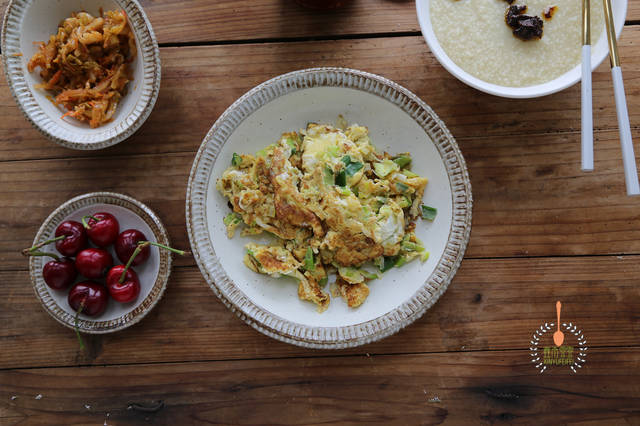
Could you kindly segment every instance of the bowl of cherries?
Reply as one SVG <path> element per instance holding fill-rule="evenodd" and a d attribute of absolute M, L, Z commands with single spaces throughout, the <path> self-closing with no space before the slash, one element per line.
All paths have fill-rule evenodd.
<path fill-rule="evenodd" d="M 34 240 L 33 246 L 24 250 L 23 254 L 30 257 L 30 273 L 35 292 L 45 308 L 56 320 L 68 327 L 84 333 L 106 333 L 121 330 L 141 320 L 155 305 L 162 296 L 167 284 L 171 268 L 171 253 L 185 255 L 184 251 L 170 248 L 166 230 L 156 215 L 144 204 L 130 197 L 121 194 L 106 192 L 99 192 L 78 196 L 59 206 L 43 223 Z"/>

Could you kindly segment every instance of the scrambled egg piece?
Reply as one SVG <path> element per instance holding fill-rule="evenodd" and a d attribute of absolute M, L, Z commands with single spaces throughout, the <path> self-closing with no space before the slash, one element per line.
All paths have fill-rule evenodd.
<path fill-rule="evenodd" d="M 276 236 L 277 244 L 269 245 L 248 244 L 244 262 L 253 271 L 276 277 L 288 276 L 299 280 L 298 294 L 300 299 L 313 302 L 321 313 L 329 306 L 329 294 L 321 289 L 327 284 L 329 272 L 337 272 L 337 288 L 350 307 L 360 306 L 370 293 L 366 282 L 380 276 L 363 268 L 365 263 L 374 263 L 382 273 L 393 267 L 398 267 L 419 256 L 425 261 L 429 254 L 414 234 L 416 218 L 421 214 L 432 221 L 436 210 L 420 204 L 428 180 L 410 171 L 411 157 L 407 152 L 392 157 L 389 153 L 378 153 L 372 144 L 366 127 L 355 125 L 339 127 L 310 123 L 305 130 L 284 133 L 278 141 L 252 155 L 234 153 L 231 165 L 217 182 L 216 188 L 229 200 L 232 211 L 224 220 L 229 238 L 233 237 L 237 228 L 242 225 L 242 235 L 255 235 L 266 231 Z"/>

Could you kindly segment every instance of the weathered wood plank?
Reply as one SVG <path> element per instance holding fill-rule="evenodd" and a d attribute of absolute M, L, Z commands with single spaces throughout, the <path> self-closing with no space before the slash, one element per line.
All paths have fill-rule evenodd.
<path fill-rule="evenodd" d="M 208 288 L 196 267 L 185 267 L 174 269 L 167 292 L 156 308 L 141 323 L 121 332 L 103 336 L 87 337 L 88 351 L 81 354 L 73 332 L 59 325 L 42 308 L 33 293 L 26 271 L 1 272 L 0 323 L 0 347 L 12 349 L 0 352 L 0 368 L 190 361 L 346 354 L 364 354 L 446 352 L 503 349 L 527 349 L 533 333 L 541 324 L 555 322 L 555 300 L 563 301 L 563 321 L 576 323 L 584 330 L 589 346 L 630 346 L 638 344 L 637 333 L 640 322 L 640 293 L 636 279 L 640 274 L 640 256 L 618 257 L 541 258 L 501 260 L 466 260 L 445 295 L 424 317 L 398 334 L 382 341 L 349 351 L 310 351 L 275 341 L 250 328 L 227 309 Z"/>
<path fill-rule="evenodd" d="M 440 116 L 458 139 L 482 136 L 500 137 L 517 134 L 572 132 L 580 129 L 580 87 L 575 86 L 560 93 L 539 99 L 525 100 L 503 99 L 480 93 L 455 79 L 432 56 L 421 37 L 390 38 L 355 40 L 168 48 L 162 49 L 163 72 L 162 85 L 158 101 L 148 121 L 135 136 L 117 146 L 100 152 L 106 155 L 120 155 L 194 151 L 214 121 L 236 99 L 255 85 L 283 73 L 298 69 L 319 66 L 344 66 L 376 73 L 402 84 L 425 100 Z M 10 94 L 4 78 L 0 81 L 0 161 L 43 158 L 60 158 L 95 155 L 84 151 L 74 151 L 59 147 L 40 135 L 22 116 Z M 621 48 L 631 123 L 636 129 L 640 122 L 640 52 L 636 47 L 640 42 L 640 26 L 629 26 L 622 35 Z M 617 122 L 609 68 L 606 62 L 594 74 L 595 129 L 616 129 Z M 577 148 L 580 136 L 574 132 L 569 139 Z"/>
<path fill-rule="evenodd" d="M 600 424 L 637 424 L 640 420 L 640 348 L 607 348 L 590 350 L 587 362 L 577 375 L 566 368 L 539 374 L 531 363 L 528 351 L 517 351 L 389 356 L 357 356 L 305 359 L 219 362 L 53 369 L 10 370 L 0 372 L 0 421 L 12 424 L 22 420 L 29 424 L 122 424 L 152 423 L 157 424 L 390 424 L 575 424 L 589 421 Z M 164 404 L 156 413 L 140 411 L 137 407 L 159 407 L 159 400 Z"/>
<path fill-rule="evenodd" d="M 626 197 L 617 131 L 601 131 L 596 133 L 596 172 L 584 173 L 580 171 L 579 133 L 463 139 L 459 141 L 469 167 L 475 200 L 472 233 L 466 257 L 548 256 L 552 255 L 640 253 L 640 199 Z M 121 192 L 135 197 L 153 208 L 168 228 L 173 243 L 178 247 L 189 247 L 185 228 L 184 197 L 193 154 L 185 153 L 129 156 L 117 156 L 52 160 L 0 162 L 0 197 L 3 206 L 0 222 L 0 270 L 25 269 L 28 261 L 20 255 L 20 249 L 30 245 L 42 221 L 59 205 L 75 195 L 98 190 Z M 180 258 L 178 264 L 192 264 L 192 260 Z M 635 139 L 640 140 L 640 131 L 634 130 Z"/>
<path fill-rule="evenodd" d="M 204 0 L 191 0 L 181 1 L 178 8 L 172 0 L 141 0 L 142 4 L 151 21 L 160 43 L 200 42 L 308 37 L 324 37 L 420 31 L 413 1 L 363 0 L 352 1 L 349 6 L 339 10 L 327 12 L 308 10 L 297 5 L 291 0 L 220 0 L 216 1 Z M 640 21 L 640 6 L 637 1 L 630 1 L 627 16 L 628 21 Z M 0 4 L 1 10 L 5 9 L 8 0 L 2 0 Z"/>
<path fill-rule="evenodd" d="M 360 35 L 380 33 L 415 32 L 420 31 L 413 1 L 358 0 L 341 9 L 325 12 L 306 9 L 290 0 L 275 1 L 271 0 L 181 0 L 178 6 L 174 0 L 141 0 L 140 2 L 151 22 L 159 43 L 209 42 L 306 37 L 331 37 L 349 35 Z M 0 6 L 3 13 L 8 0 L 1 0 Z"/>

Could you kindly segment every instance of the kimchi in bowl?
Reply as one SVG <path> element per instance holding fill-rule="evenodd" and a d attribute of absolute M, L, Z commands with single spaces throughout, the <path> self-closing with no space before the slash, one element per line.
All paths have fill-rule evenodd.
<path fill-rule="evenodd" d="M 31 0 L 23 1 L 10 0 L 5 13 L 2 31 L 2 53 L 5 75 L 14 98 L 29 121 L 48 138 L 65 147 L 84 150 L 101 149 L 118 143 L 132 135 L 147 119 L 156 101 L 160 85 L 161 70 L 158 45 L 150 23 L 137 0 L 107 0 L 99 1 L 77 0 L 41 1 Z M 95 17 L 101 16 L 101 11 L 118 11 L 126 17 L 127 23 L 135 39 L 135 52 L 127 66 L 130 79 L 116 108 L 109 115 L 108 120 L 92 128 L 88 121 L 82 121 L 65 114 L 70 111 L 55 102 L 56 94 L 38 86 L 46 83 L 40 75 L 41 67 L 29 72 L 28 63 L 40 49 L 39 42 L 47 42 L 51 36 L 57 33 L 59 24 L 74 13 L 85 12 Z"/>

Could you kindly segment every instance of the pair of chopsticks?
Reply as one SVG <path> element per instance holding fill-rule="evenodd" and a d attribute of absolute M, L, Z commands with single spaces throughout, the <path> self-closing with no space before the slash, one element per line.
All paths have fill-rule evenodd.
<path fill-rule="evenodd" d="M 609 51 L 614 90 L 625 177 L 627 196 L 640 195 L 640 188 L 631 133 L 625 93 L 618 51 L 613 18 L 611 0 L 603 0 L 607 34 L 608 35 Z M 583 0 L 583 9 L 582 32 L 583 37 L 582 58 L 582 135 L 581 139 L 582 149 L 582 171 L 593 171 L 593 127 L 592 104 L 591 53 L 590 18 L 590 0 Z"/>

